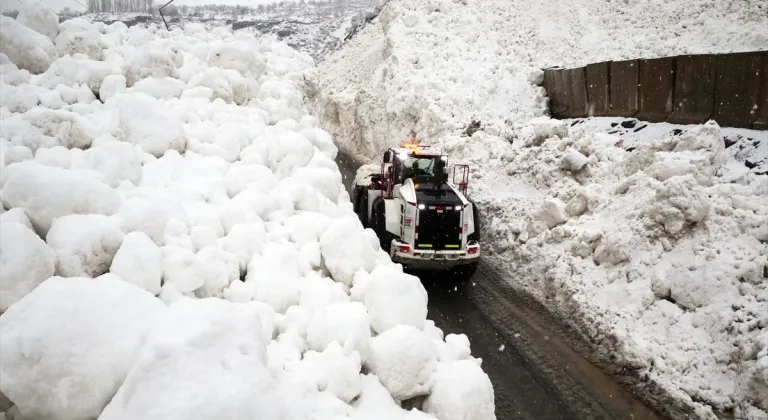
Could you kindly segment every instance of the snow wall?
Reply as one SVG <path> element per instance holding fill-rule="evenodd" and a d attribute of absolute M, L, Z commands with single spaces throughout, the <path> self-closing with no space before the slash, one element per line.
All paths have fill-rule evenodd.
<path fill-rule="evenodd" d="M 596 63 L 582 67 L 569 69 L 544 69 L 543 85 L 550 100 L 549 105 L 550 114 L 557 118 L 612 116 L 635 117 L 645 121 L 684 124 L 702 124 L 712 119 L 722 126 L 768 130 L 768 51 L 709 55 L 690 55 L 660 58 Z"/>
<path fill-rule="evenodd" d="M 723 130 L 713 122 L 698 126 L 657 125 L 639 133 L 597 130 L 591 121 L 554 121 L 546 117 L 548 102 L 542 87 L 543 68 L 644 57 L 768 49 L 768 17 L 762 2 L 651 2 L 488 0 L 390 0 L 375 21 L 324 62 L 307 81 L 319 119 L 343 151 L 364 161 L 378 159 L 386 148 L 397 144 L 413 130 L 424 141 L 442 145 L 454 163 L 471 164 L 470 196 L 478 203 L 484 218 L 484 248 L 487 261 L 502 269 L 515 289 L 531 295 L 582 336 L 592 349 L 588 357 L 614 367 L 614 372 L 635 385 L 633 389 L 642 398 L 673 418 L 712 418 L 765 419 L 768 414 L 768 183 L 764 164 L 745 166 L 743 157 L 768 155 L 766 133 Z M 725 148 L 723 137 L 739 146 Z"/>
<path fill-rule="evenodd" d="M 427 319 L 427 295 L 418 278 L 404 274 L 379 248 L 375 235 L 361 226 L 342 187 L 332 138 L 304 108 L 300 83 L 313 60 L 274 40 L 193 24 L 167 32 L 164 28 L 95 23 L 73 18 L 59 24 L 55 13 L 27 8 L 15 19 L 0 16 L 0 197 L 3 205 L 0 220 L 0 392 L 14 403 L 7 416 L 61 420 L 174 419 L 209 418 L 234 419 L 495 419 L 493 389 L 464 335 L 447 335 Z"/>

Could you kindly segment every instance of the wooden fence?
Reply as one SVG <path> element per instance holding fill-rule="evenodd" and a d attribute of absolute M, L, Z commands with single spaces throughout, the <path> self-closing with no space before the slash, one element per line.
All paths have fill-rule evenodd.
<path fill-rule="evenodd" d="M 573 69 L 546 69 L 544 75 L 544 86 L 550 99 L 550 112 L 553 118 L 575 118 L 591 116 L 609 116 L 632 117 L 652 122 L 667 122 L 679 124 L 700 124 L 712 119 L 722 126 L 768 130 L 768 51 L 739 53 L 695 55 L 597 63 Z"/>

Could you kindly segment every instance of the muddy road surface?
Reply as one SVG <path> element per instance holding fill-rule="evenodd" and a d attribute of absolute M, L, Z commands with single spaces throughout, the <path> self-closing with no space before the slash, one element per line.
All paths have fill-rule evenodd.
<path fill-rule="evenodd" d="M 566 329 L 531 301 L 516 293 L 490 265 L 482 261 L 476 273 L 469 281 L 458 282 L 442 274 L 418 273 L 429 294 L 428 316 L 446 333 L 463 333 L 469 337 L 473 356 L 482 358 L 482 367 L 494 384 L 496 416 L 499 420 L 523 419 L 528 420 L 597 420 L 601 419 L 654 420 L 663 418 L 625 390 L 614 380 L 575 351 Z M 341 153 L 337 160 L 346 189 L 350 191 L 358 164 Z"/>

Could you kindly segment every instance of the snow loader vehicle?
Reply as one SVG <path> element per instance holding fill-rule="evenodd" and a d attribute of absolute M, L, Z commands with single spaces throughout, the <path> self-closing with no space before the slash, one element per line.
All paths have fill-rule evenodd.
<path fill-rule="evenodd" d="M 401 144 L 401 148 L 391 148 L 386 151 L 380 164 L 362 165 L 357 172 L 352 197 L 353 207 L 364 227 L 371 228 L 379 237 L 382 249 L 395 261 L 412 270 L 449 271 L 466 279 L 474 273 L 480 258 L 480 224 L 479 213 L 474 203 L 467 198 L 469 165 L 457 164 L 453 166 L 452 182 L 448 181 L 447 157 L 431 146 L 422 146 L 416 141 L 408 141 Z"/>

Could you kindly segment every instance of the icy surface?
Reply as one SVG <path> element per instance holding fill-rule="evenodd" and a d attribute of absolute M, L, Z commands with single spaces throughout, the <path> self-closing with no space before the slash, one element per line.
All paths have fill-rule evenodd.
<path fill-rule="evenodd" d="M 766 327 L 768 320 L 768 169 L 766 132 L 721 128 L 716 125 L 678 126 L 617 119 L 549 120 L 541 68 L 641 57 L 768 49 L 768 15 L 760 2 L 724 3 L 691 2 L 491 1 L 484 2 L 392 0 L 376 19 L 307 77 L 307 87 L 323 127 L 333 134 L 339 149 L 364 161 L 379 161 L 382 151 L 415 133 L 420 140 L 443 147 L 453 163 L 468 163 L 472 169 L 469 193 L 484 214 L 484 254 L 504 271 L 515 288 L 532 296 L 593 343 L 595 359 L 612 363 L 653 389 L 643 397 L 662 405 L 675 400 L 674 410 L 712 419 L 716 412 L 732 411 L 739 420 L 768 416 L 765 375 Z M 371 277 L 354 276 L 352 298 L 364 302 L 370 295 Z M 428 404 L 435 413 L 461 412 L 431 395 Z"/>
<path fill-rule="evenodd" d="M 438 358 L 453 347 L 426 318 L 426 293 L 417 279 L 406 275 L 380 250 L 374 232 L 362 228 L 341 185 L 334 142 L 304 106 L 301 79 L 313 66 L 311 58 L 267 37 L 192 24 L 170 31 L 153 26 L 93 23 L 85 19 L 70 19 L 55 25 L 46 11 L 32 8 L 23 15 L 24 24 L 3 16 L 0 94 L 0 197 L 3 207 L 0 247 L 2 315 L 0 319 L 0 391 L 15 404 L 13 411 L 26 418 L 67 419 L 187 419 L 195 417 L 300 420 L 371 419 L 373 411 L 387 419 L 435 420 L 429 413 L 401 408 L 401 397 L 429 395 Z M 401 340 L 416 340 L 418 347 L 404 346 Z M 373 365 L 381 377 L 364 374 Z M 373 355 L 371 341 L 381 337 Z"/>

